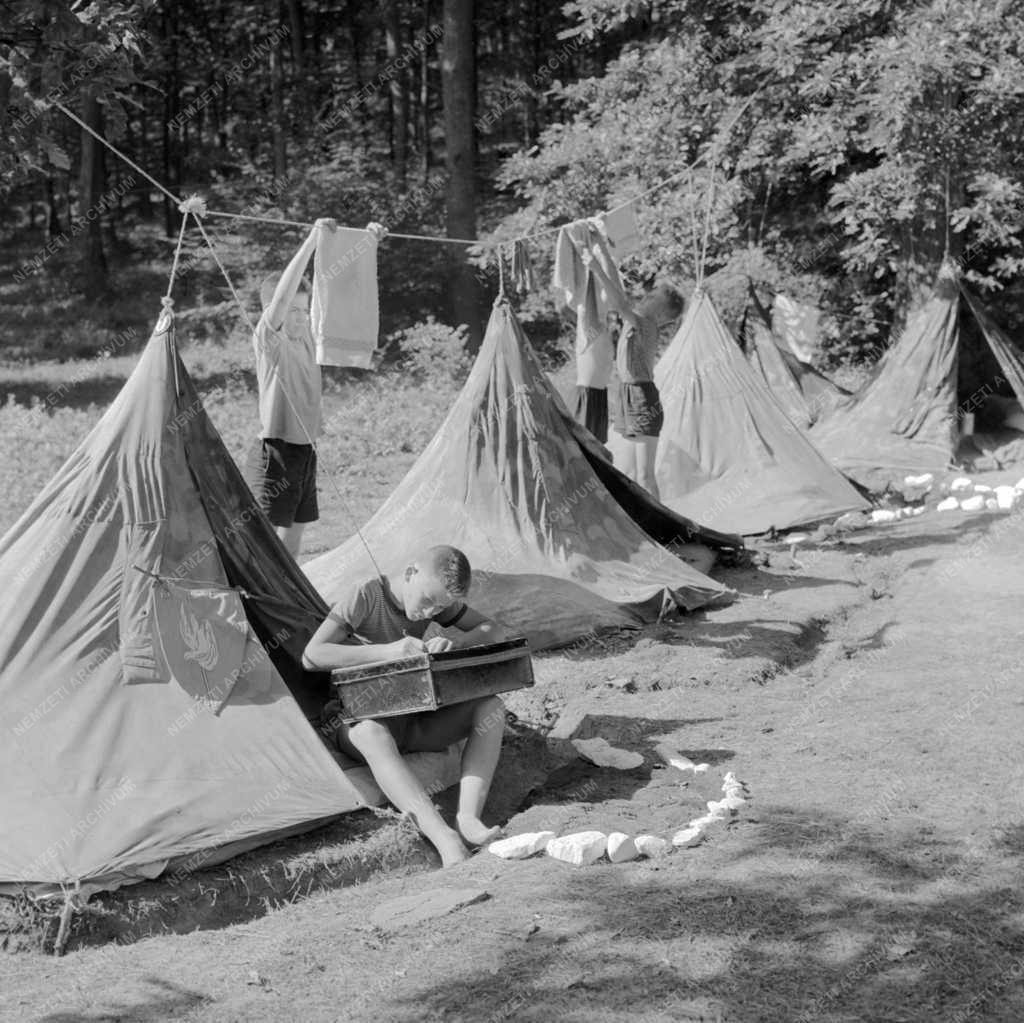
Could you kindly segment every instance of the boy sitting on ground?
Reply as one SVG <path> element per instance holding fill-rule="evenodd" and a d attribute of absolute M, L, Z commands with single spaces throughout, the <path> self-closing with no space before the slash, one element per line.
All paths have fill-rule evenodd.
<path fill-rule="evenodd" d="M 381 790 L 398 809 L 408 815 L 439 852 L 444 867 L 459 862 L 469 855 L 466 844 L 477 846 L 490 841 L 501 829 L 485 827 L 481 815 L 500 752 L 505 720 L 504 705 L 497 696 L 488 696 L 431 711 L 338 724 L 333 730 L 333 742 L 342 753 L 367 763 Z M 415 558 L 398 579 L 379 576 L 364 583 L 336 605 L 305 647 L 303 663 L 308 670 L 332 670 L 460 647 L 499 642 L 513 637 L 506 629 L 467 606 L 464 599 L 471 584 L 471 570 L 464 553 L 450 546 L 433 546 Z M 418 778 L 403 759 L 403 753 L 440 752 L 464 738 L 456 830 L 446 825 Z"/>

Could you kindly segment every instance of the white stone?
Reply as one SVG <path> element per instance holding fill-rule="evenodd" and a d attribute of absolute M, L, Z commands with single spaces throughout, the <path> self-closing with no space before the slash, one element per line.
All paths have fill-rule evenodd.
<path fill-rule="evenodd" d="M 956 497 L 949 497 L 939 502 L 936 508 L 937 513 L 959 509 L 960 503 Z"/>
<path fill-rule="evenodd" d="M 519 859 L 526 858 L 544 850 L 550 841 L 555 838 L 555 833 L 551 831 L 544 831 L 535 833 L 526 833 L 506 838 L 493 842 L 487 847 L 489 852 L 503 859 Z"/>
<path fill-rule="evenodd" d="M 924 505 L 916 506 L 909 509 L 910 515 L 914 517 L 918 516 L 924 513 L 926 509 Z"/>
<path fill-rule="evenodd" d="M 1024 476 L 1014 485 L 1014 489 L 1019 491 L 1024 492 Z"/>
<path fill-rule="evenodd" d="M 546 846 L 546 854 L 554 858 L 578 866 L 584 866 L 593 863 L 605 853 L 607 845 L 607 837 L 604 833 L 595 831 L 585 831 L 551 839 Z"/>
<path fill-rule="evenodd" d="M 1019 496 L 1015 488 L 1008 486 L 999 486 L 995 488 L 995 494 L 998 507 L 1003 510 L 1012 510 L 1019 499 Z"/>
<path fill-rule="evenodd" d="M 983 484 L 975 484 L 973 489 L 975 494 L 982 493 L 990 493 L 994 490 L 991 486 Z"/>
<path fill-rule="evenodd" d="M 607 854 L 610 861 L 614 863 L 626 862 L 635 859 L 640 855 L 633 838 L 625 833 L 615 832 L 608 835 L 607 842 Z"/>
<path fill-rule="evenodd" d="M 726 816 L 735 811 L 736 807 L 733 804 L 735 797 L 728 797 L 718 801 L 708 801 L 707 806 L 709 813 Z"/>
<path fill-rule="evenodd" d="M 693 769 L 696 774 L 705 773 L 709 770 L 711 765 L 707 763 L 701 763 L 696 765 Z"/>
<path fill-rule="evenodd" d="M 997 499 L 993 498 L 987 498 L 985 501 L 985 506 L 986 510 L 993 511 L 998 510 L 999 506 Z"/>
<path fill-rule="evenodd" d="M 727 772 L 723 777 L 722 791 L 727 792 L 731 789 L 745 790 L 747 787 L 745 783 L 738 779 L 733 772 Z"/>
<path fill-rule="evenodd" d="M 731 810 L 735 810 L 744 805 L 747 801 L 744 796 L 736 794 L 727 794 L 724 799 L 720 801 L 719 805 L 723 806 L 727 809 Z"/>
<path fill-rule="evenodd" d="M 728 815 L 727 811 L 724 810 L 719 813 L 709 813 L 701 817 L 692 820 L 688 823 L 687 828 L 696 828 L 705 829 L 714 824 L 720 823 L 725 820 Z"/>
<path fill-rule="evenodd" d="M 887 509 L 876 509 L 871 512 L 871 521 L 874 523 L 885 523 L 895 521 L 899 518 L 899 512 Z"/>
<path fill-rule="evenodd" d="M 595 737 L 587 739 L 572 739 L 572 744 L 582 757 L 598 766 L 607 767 L 623 770 L 630 770 L 642 765 L 644 761 L 642 754 L 613 747 L 603 737 Z"/>
<path fill-rule="evenodd" d="M 982 510 L 985 506 L 985 498 L 979 494 L 970 497 L 960 501 L 960 509 L 966 511 L 977 511 Z"/>
<path fill-rule="evenodd" d="M 918 476 L 906 476 L 904 482 L 906 486 L 914 487 L 930 485 L 933 481 L 934 477 L 932 473 L 926 473 Z"/>
<path fill-rule="evenodd" d="M 681 829 L 675 833 L 672 839 L 672 846 L 682 848 L 692 848 L 704 840 L 703 828 L 690 825 L 685 828 Z"/>
<path fill-rule="evenodd" d="M 972 481 L 966 477 L 957 477 L 950 483 L 949 487 L 950 491 L 955 492 L 971 489 L 973 485 Z"/>
<path fill-rule="evenodd" d="M 666 840 L 657 836 L 647 835 L 641 835 L 634 838 L 635 846 L 640 854 L 649 858 L 659 858 L 668 854 L 671 849 L 670 843 Z"/>

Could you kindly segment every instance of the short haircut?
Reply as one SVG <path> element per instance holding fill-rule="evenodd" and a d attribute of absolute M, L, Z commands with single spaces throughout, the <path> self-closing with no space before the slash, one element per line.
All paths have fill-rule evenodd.
<path fill-rule="evenodd" d="M 437 575 L 445 585 L 446 591 L 453 599 L 463 597 L 468 593 L 472 578 L 471 568 L 468 559 L 461 550 L 447 545 L 434 545 L 427 550 L 423 558 L 424 566 Z"/>
<path fill-rule="evenodd" d="M 260 297 L 262 308 L 265 310 L 270 305 L 277 287 L 282 277 L 281 273 L 276 272 L 268 275 L 263 279 L 260 288 Z M 305 280 L 301 281 L 298 289 L 298 293 L 304 293 L 306 290 Z"/>
<path fill-rule="evenodd" d="M 650 315 L 658 310 L 662 310 L 666 319 L 676 319 L 683 313 L 685 306 L 685 301 L 682 295 L 677 289 L 667 282 L 659 282 L 651 290 L 637 305 L 637 311 L 642 315 Z"/>

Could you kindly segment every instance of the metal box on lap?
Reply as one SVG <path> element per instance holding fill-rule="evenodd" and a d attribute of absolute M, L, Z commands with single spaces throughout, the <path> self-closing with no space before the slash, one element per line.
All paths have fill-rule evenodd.
<path fill-rule="evenodd" d="M 348 720 L 385 717 L 427 711 L 481 697 L 529 687 L 535 684 L 527 639 L 514 640 L 436 653 L 425 653 L 398 660 L 334 670 L 331 674 L 332 687 L 341 705 L 343 717 Z"/>

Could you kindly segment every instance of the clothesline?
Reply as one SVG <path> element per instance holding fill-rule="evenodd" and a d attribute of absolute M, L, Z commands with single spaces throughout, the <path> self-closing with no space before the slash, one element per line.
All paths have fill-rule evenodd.
<path fill-rule="evenodd" d="M 523 235 L 489 242 L 482 239 L 466 239 L 435 235 L 389 232 L 383 237 L 436 243 L 459 244 L 491 250 L 538 239 L 560 231 L 564 224 Z M 180 198 L 60 102 L 55 100 L 52 104 L 147 180 L 181 209 L 188 202 Z M 704 161 L 709 151 L 705 150 L 682 170 L 638 194 L 597 215 L 609 215 L 627 207 L 690 173 Z M 315 224 L 276 217 L 268 217 L 233 213 L 225 211 L 204 209 L 202 215 L 311 229 Z M 725 134 L 729 133 L 758 94 L 758 89 L 747 99 L 725 129 Z M 197 219 L 200 214 L 193 212 Z"/>

